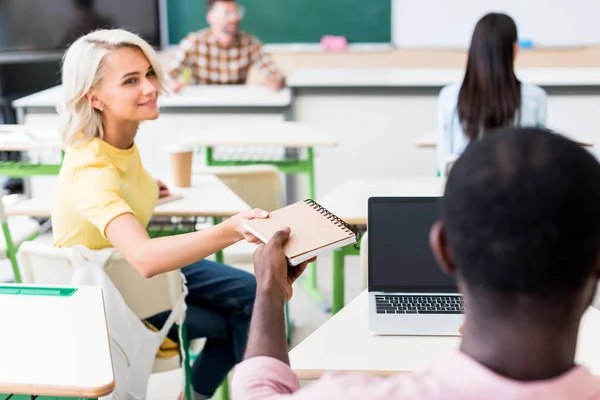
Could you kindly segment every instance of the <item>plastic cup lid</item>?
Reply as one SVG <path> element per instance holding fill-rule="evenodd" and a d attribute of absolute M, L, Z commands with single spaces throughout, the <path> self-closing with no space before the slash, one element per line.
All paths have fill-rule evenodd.
<path fill-rule="evenodd" d="M 177 144 L 175 145 L 171 145 L 167 147 L 167 151 L 170 153 L 175 153 L 173 154 L 180 153 L 184 153 L 193 152 L 194 149 L 192 145 L 188 144 Z"/>

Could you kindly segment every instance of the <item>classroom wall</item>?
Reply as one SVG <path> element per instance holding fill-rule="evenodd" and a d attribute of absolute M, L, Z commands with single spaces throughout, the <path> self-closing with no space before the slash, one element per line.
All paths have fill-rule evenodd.
<path fill-rule="evenodd" d="M 353 42 L 376 42 L 391 43 L 391 10 L 392 0 L 259 0 L 238 0 L 239 5 L 246 8 L 246 14 L 241 23 L 242 29 L 256 33 L 264 43 L 318 43 L 323 35 L 343 35 Z M 205 16 L 206 12 L 204 0 L 167 0 L 169 43 L 176 43 L 190 31 L 202 29 L 207 26 Z"/>
<path fill-rule="evenodd" d="M 583 46 L 600 44 L 600 30 L 597 26 L 600 13 L 600 1 L 596 0 L 393 0 L 393 43 L 401 47 L 440 48 L 464 48 L 468 46 L 473 29 L 478 19 L 485 14 L 492 11 L 506 12 L 516 20 L 521 39 L 530 39 L 538 46 L 548 47 L 561 46 Z"/>

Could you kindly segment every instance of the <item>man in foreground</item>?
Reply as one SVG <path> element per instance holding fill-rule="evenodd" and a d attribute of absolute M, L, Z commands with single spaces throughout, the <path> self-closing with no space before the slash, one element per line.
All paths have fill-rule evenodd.
<path fill-rule="evenodd" d="M 442 206 L 441 220 L 432 227 L 430 239 L 433 251 L 442 269 L 456 278 L 465 303 L 466 317 L 460 349 L 441 357 L 424 370 L 410 375 L 399 375 L 386 379 L 356 374 L 331 374 L 299 391 L 296 377 L 290 368 L 285 339 L 284 304 L 291 296 L 291 285 L 305 267 L 289 272 L 282 248 L 290 230 L 279 232 L 255 253 L 255 269 L 258 287 L 245 359 L 236 369 L 232 387 L 235 400 L 318 399 L 487 399 L 600 399 L 600 384 L 585 368 L 574 363 L 580 318 L 593 300 L 600 273 L 600 165 L 591 155 L 571 141 L 548 131 L 537 129 L 510 128 L 488 135 L 471 145 L 455 164 L 448 179 Z M 404 357 L 400 353 L 389 357 Z"/>

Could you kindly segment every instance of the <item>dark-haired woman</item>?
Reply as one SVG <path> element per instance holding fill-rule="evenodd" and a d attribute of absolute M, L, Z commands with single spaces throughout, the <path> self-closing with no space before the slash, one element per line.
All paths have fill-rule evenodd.
<path fill-rule="evenodd" d="M 438 103 L 438 147 L 437 166 L 438 174 L 445 174 L 447 164 L 461 154 L 469 143 L 479 138 L 491 129 L 512 126 L 546 126 L 546 92 L 538 86 L 520 82 L 514 74 L 514 61 L 518 50 L 517 27 L 512 18 L 505 14 L 491 13 L 480 19 L 475 28 L 470 45 L 466 71 L 462 84 L 455 84 L 444 87 L 440 93 Z"/>

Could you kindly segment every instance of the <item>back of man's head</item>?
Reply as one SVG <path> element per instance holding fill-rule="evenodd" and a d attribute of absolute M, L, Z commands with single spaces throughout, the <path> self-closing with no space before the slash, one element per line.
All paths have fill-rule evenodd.
<path fill-rule="evenodd" d="M 458 271 L 458 277 L 473 297 L 500 299 L 507 307 L 514 301 L 525 300 L 530 304 L 567 306 L 581 297 L 583 287 L 592 280 L 600 260 L 600 165 L 593 156 L 570 140 L 542 129 L 511 128 L 492 133 L 470 145 L 455 164 L 448 178 L 442 209 L 449 249 Z"/>

